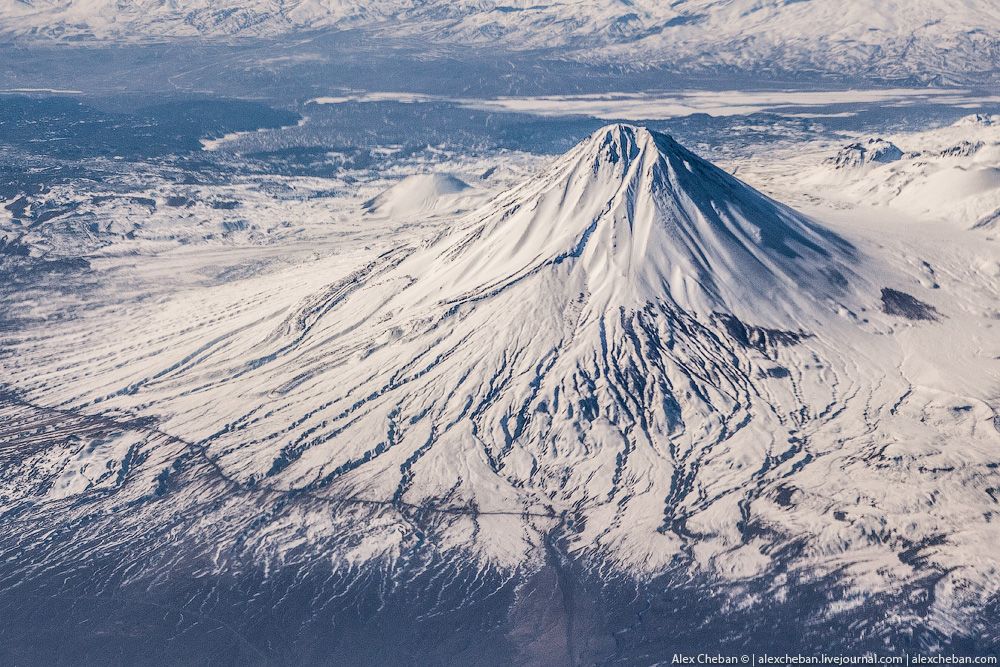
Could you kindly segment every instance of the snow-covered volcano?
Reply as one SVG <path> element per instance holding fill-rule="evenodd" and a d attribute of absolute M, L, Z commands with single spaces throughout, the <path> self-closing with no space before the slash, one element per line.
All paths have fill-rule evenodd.
<path fill-rule="evenodd" d="M 445 502 L 485 510 L 555 516 L 571 508 L 616 508 L 611 526 L 646 526 L 617 536 L 645 542 L 630 558 L 675 554 L 695 505 L 707 501 L 695 478 L 712 462 L 725 468 L 711 479 L 715 494 L 738 503 L 750 479 L 798 451 L 785 434 L 807 411 L 807 384 L 825 379 L 801 380 L 790 395 L 781 350 L 804 346 L 806 360 L 816 355 L 809 338 L 861 309 L 852 246 L 690 152 L 665 135 L 633 126 L 611 125 L 594 133 L 536 177 L 498 196 L 422 246 L 390 251 L 345 278 L 311 294 L 282 317 L 265 301 L 247 308 L 247 320 L 177 359 L 171 357 L 185 343 L 134 345 L 135 363 L 119 360 L 112 369 L 82 363 L 57 381 L 66 403 L 159 415 L 165 427 L 203 444 L 228 476 L 255 484 L 416 504 Z M 741 513 L 716 498 L 712 508 L 729 507 L 712 532 L 737 531 Z M 44 394 L 53 378 L 37 372 L 25 384 Z M 503 549 L 531 551 L 528 545 L 506 540 Z M 782 441 L 783 458 L 773 458 L 772 443 Z M 829 409 L 831 398 L 825 388 L 819 410 Z M 751 410 L 767 392 L 766 410 Z"/>
<path fill-rule="evenodd" d="M 389 497 L 434 496 L 459 487 L 465 499 L 515 507 L 563 496 L 574 499 L 615 496 L 629 452 L 642 440 L 653 456 L 663 455 L 691 417 L 700 429 L 718 429 L 721 384 L 747 382 L 733 349 L 766 357 L 859 308 L 851 245 L 695 155 L 666 135 L 627 125 L 610 125 L 594 133 L 536 177 L 492 199 L 422 247 L 391 250 L 345 278 L 302 300 L 277 326 L 266 317 L 196 354 L 197 363 L 167 363 L 147 376 L 148 364 L 119 364 L 112 375 L 86 372 L 93 387 L 77 399 L 147 408 L 180 424 L 187 435 L 206 439 L 238 476 L 296 488 L 342 484 Z M 190 400 L 198 395 L 214 404 L 210 419 L 192 418 Z"/>
<path fill-rule="evenodd" d="M 5 340 L 4 387 L 16 394 L 16 421 L 32 410 L 50 411 L 40 429 L 76 423 L 73 437 L 4 463 L 0 504 L 52 508 L 32 533 L 47 546 L 54 521 L 85 527 L 95 550 L 105 549 L 107 533 L 143 545 L 174 538 L 175 517 L 194 517 L 183 538 L 217 554 L 236 549 L 263 563 L 332 557 L 353 586 L 357 566 L 409 561 L 425 547 L 473 570 L 528 571 L 570 556 L 603 577 L 707 574 L 738 601 L 749 588 L 782 604 L 803 580 L 838 592 L 813 602 L 823 619 L 880 596 L 890 608 L 888 627 L 919 615 L 923 624 L 953 635 L 973 625 L 983 600 L 1000 592 L 995 513 L 1000 429 L 997 425 L 996 252 L 985 237 L 921 245 L 885 226 L 848 242 L 708 163 L 662 134 L 614 124 L 598 131 L 535 176 L 467 213 L 433 216 L 434 237 L 415 224 L 381 255 L 368 247 L 369 236 L 336 255 L 312 256 L 259 275 L 137 300 L 11 332 Z M 365 215 L 365 231 L 382 221 L 407 223 L 405 205 L 388 217 Z M 117 434 L 100 442 L 78 439 L 105 427 Z"/>
<path fill-rule="evenodd" d="M 468 195 L 469 185 L 460 179 L 450 174 L 417 174 L 406 178 L 363 204 L 363 209 L 369 214 L 390 216 L 399 215 L 416 215 L 421 213 L 434 211 L 453 202 L 464 194 Z"/>
<path fill-rule="evenodd" d="M 487 299 L 526 279 L 551 280 L 538 294 L 538 300 L 557 295 L 574 299 L 581 295 L 592 311 L 618 307 L 641 308 L 651 303 L 667 302 L 688 312 L 706 315 L 722 310 L 775 324 L 789 324 L 788 309 L 798 316 L 813 309 L 803 302 L 834 302 L 845 286 L 851 249 L 847 244 L 682 147 L 669 136 L 629 125 L 611 125 L 596 131 L 535 179 L 502 195 L 467 220 L 457 237 L 413 260 L 426 265 L 407 269 L 421 278 L 401 299 L 418 303 L 448 301 L 457 304 Z"/>

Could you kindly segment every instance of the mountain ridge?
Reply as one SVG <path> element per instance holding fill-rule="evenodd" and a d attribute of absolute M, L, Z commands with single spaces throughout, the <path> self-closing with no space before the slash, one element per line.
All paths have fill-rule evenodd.
<path fill-rule="evenodd" d="M 122 41 L 201 37 L 278 36 L 306 30 L 361 29 L 386 36 L 414 37 L 436 44 L 476 45 L 519 50 L 552 50 L 582 61 L 666 67 L 684 71 L 812 72 L 885 79 L 914 78 L 945 83 L 994 76 L 1000 57 L 1000 10 L 974 0 L 934 0 L 930 2 L 855 0 L 846 4 L 829 0 L 807 0 L 791 3 L 774 0 L 694 0 L 666 5 L 648 0 L 625 3 L 609 0 L 581 5 L 563 2 L 538 5 L 527 2 L 416 2 L 401 0 L 375 5 L 358 1 L 304 0 L 292 3 L 278 0 L 207 2 L 200 0 L 119 3 L 108 0 L 38 0 L 10 5 L 0 11 L 0 33 L 17 39 Z"/>

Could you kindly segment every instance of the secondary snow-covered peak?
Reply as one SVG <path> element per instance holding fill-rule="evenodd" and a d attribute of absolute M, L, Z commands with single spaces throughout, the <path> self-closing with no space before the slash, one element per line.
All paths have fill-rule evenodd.
<path fill-rule="evenodd" d="M 681 146 L 667 135 L 636 126 L 616 124 L 598 130 L 552 164 L 548 170 L 493 200 L 462 225 L 462 233 L 433 260 L 436 267 L 430 280 L 424 280 L 426 293 L 458 303 L 481 299 L 538 274 L 557 275 L 561 290 L 584 294 L 598 309 L 611 305 L 629 308 L 662 301 L 705 315 L 722 311 L 787 323 L 787 313 L 811 311 L 802 301 L 833 301 L 845 277 L 850 249 L 845 243 Z"/>
<path fill-rule="evenodd" d="M 830 197 L 849 207 L 860 205 L 887 206 L 917 218 L 931 219 L 961 228 L 993 228 L 1000 215 L 1000 116 L 974 113 L 951 125 L 879 139 L 862 138 L 841 150 L 836 156 L 824 159 L 823 164 L 798 181 L 812 189 L 810 196 Z M 896 145 L 906 146 L 907 151 L 901 154 Z"/>
<path fill-rule="evenodd" d="M 879 137 L 873 137 L 864 142 L 856 142 L 848 145 L 841 149 L 836 156 L 830 158 L 826 161 L 838 169 L 853 169 L 865 167 L 875 164 L 884 164 L 896 161 L 902 158 L 904 154 L 902 150 L 893 143 Z"/>
<path fill-rule="evenodd" d="M 365 203 L 362 207 L 370 214 L 393 216 L 424 213 L 435 210 L 471 188 L 469 185 L 457 177 L 450 174 L 435 173 L 410 175 Z"/>

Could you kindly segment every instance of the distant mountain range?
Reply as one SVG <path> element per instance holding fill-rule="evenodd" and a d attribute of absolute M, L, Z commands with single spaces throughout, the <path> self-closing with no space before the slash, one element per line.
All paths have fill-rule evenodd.
<path fill-rule="evenodd" d="M 190 37 L 228 38 L 250 36 L 276 36 L 303 30 L 366 29 L 387 37 L 421 38 L 432 44 L 500 45 L 510 50 L 554 50 L 578 60 L 675 69 L 688 72 L 755 71 L 775 74 L 812 72 L 838 76 L 889 79 L 907 78 L 942 83 L 994 80 L 1000 58 L 1000 5 L 984 0 L 687 0 L 669 3 L 652 0 L 596 0 L 584 3 L 562 1 L 535 3 L 528 0 L 385 0 L 378 2 L 352 0 L 10 0 L 0 6 L 0 35 L 8 39 L 143 41 Z"/>

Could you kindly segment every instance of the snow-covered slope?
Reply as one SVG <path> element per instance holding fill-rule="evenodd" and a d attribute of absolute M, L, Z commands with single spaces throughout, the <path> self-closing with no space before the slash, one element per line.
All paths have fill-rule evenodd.
<path fill-rule="evenodd" d="M 1000 47 L 1000 7 L 982 0 L 799 0 L 690 0 L 665 4 L 654 0 L 534 3 L 527 0 L 504 2 L 465 0 L 460 2 L 397 0 L 376 3 L 353 0 L 303 0 L 291 4 L 282 0 L 170 0 L 18 0 L 0 5 L 0 34 L 65 38 L 132 39 L 195 36 L 271 35 L 301 29 L 365 27 L 394 36 L 418 36 L 440 42 L 506 46 L 513 49 L 560 48 L 587 60 L 665 64 L 689 70 L 728 68 L 775 71 L 812 71 L 878 77 L 912 76 L 938 80 L 956 80 L 996 70 Z"/>
<path fill-rule="evenodd" d="M 23 400 L 87 419 L 158 419 L 153 444 L 108 443 L 74 466 L 122 471 L 136 507 L 181 507 L 188 497 L 168 494 L 176 461 L 202 460 L 227 483 L 227 503 L 240 503 L 238 489 L 278 494 L 283 507 L 303 508 L 285 523 L 270 523 L 253 507 L 199 505 L 205 531 L 225 523 L 241 543 L 277 555 L 337 539 L 337 559 L 350 563 L 407 557 L 414 540 L 510 571 L 539 566 L 549 555 L 552 536 L 597 572 L 643 577 L 680 567 L 739 582 L 756 581 L 777 601 L 788 593 L 788 576 L 833 581 L 846 592 L 831 615 L 878 595 L 921 592 L 923 623 L 956 633 L 1000 587 L 994 493 L 998 480 L 997 376 L 1000 347 L 991 333 L 1000 304 L 995 273 L 997 250 L 981 237 L 923 246 L 884 227 L 862 248 L 758 192 L 660 133 L 616 124 L 597 131 L 536 176 L 422 237 L 373 255 L 314 259 L 275 273 L 108 308 L 72 321 L 52 321 L 8 335 L 4 383 Z M 39 503 L 62 501 L 87 485 L 60 473 L 50 487 L 36 479 L 59 467 L 43 455 L 4 471 L 1 499 L 11 503 L 29 487 Z M 440 513 L 430 538 L 407 517 Z M 921 272 L 937 275 L 935 286 L 921 286 Z M 336 503 L 353 503 L 349 512 L 329 512 Z"/>
<path fill-rule="evenodd" d="M 462 198 L 468 199 L 470 186 L 459 178 L 449 174 L 416 174 L 408 176 L 373 198 L 364 203 L 364 209 L 368 214 L 390 216 L 416 216 L 439 210 L 450 205 L 459 205 Z"/>
<path fill-rule="evenodd" d="M 979 227 L 995 227 L 1000 219 L 1000 128 L 989 114 L 978 114 L 963 118 L 951 126 L 897 137 L 900 146 L 881 138 L 852 143 L 824 161 L 824 166 L 808 176 L 802 182 L 831 190 L 829 196 L 850 203 L 889 207 L 916 216 L 945 220 L 960 228 Z"/>

